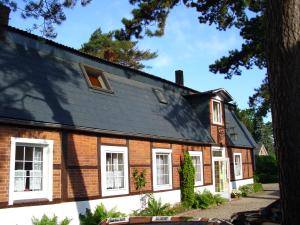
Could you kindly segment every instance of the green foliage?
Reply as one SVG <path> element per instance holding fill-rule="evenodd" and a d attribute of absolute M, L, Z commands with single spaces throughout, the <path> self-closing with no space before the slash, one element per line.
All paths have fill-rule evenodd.
<path fill-rule="evenodd" d="M 171 206 L 170 204 L 163 204 L 161 201 L 161 199 L 157 200 L 153 197 L 151 196 L 148 201 L 146 209 L 133 211 L 132 215 L 137 216 L 170 216 L 175 214 L 176 212 Z"/>
<path fill-rule="evenodd" d="M 85 214 L 81 214 L 79 215 L 80 223 L 82 225 L 97 225 L 102 221 L 108 218 L 115 218 L 127 216 L 125 214 L 118 211 L 114 208 L 114 209 L 108 211 L 102 203 L 101 204 L 97 206 L 94 212 L 87 208 Z"/>
<path fill-rule="evenodd" d="M 187 206 L 191 207 L 193 205 L 195 197 L 194 189 L 195 179 L 195 169 L 193 165 L 192 159 L 188 152 L 185 152 L 184 155 L 183 164 L 180 169 L 179 172 L 180 172 L 181 184 L 181 199 L 183 203 Z"/>
<path fill-rule="evenodd" d="M 139 172 L 136 168 L 133 172 L 133 176 L 136 190 L 141 190 L 144 186 L 145 188 L 146 182 L 145 174 L 147 172 L 144 170 L 139 173 Z"/>
<path fill-rule="evenodd" d="M 197 209 L 198 208 L 202 209 L 206 209 L 212 206 L 223 204 L 226 202 L 226 199 L 223 198 L 218 194 L 215 195 L 213 194 L 209 191 L 205 189 L 202 193 L 195 193 L 195 200 L 193 206 L 193 208 Z"/>
<path fill-rule="evenodd" d="M 41 219 L 38 219 L 34 217 L 32 219 L 32 224 L 35 225 L 66 225 L 70 224 L 71 220 L 71 219 L 66 218 L 64 219 L 60 222 L 58 220 L 57 216 L 54 215 L 52 218 L 47 217 L 49 216 L 43 215 Z"/>
<path fill-rule="evenodd" d="M 108 51 L 112 54 L 111 61 L 126 66 L 136 69 L 142 69 L 146 67 L 141 62 L 141 61 L 153 59 L 157 57 L 157 53 L 149 50 L 139 50 L 137 46 L 137 41 L 123 40 L 118 40 L 114 38 L 115 31 L 110 32 L 106 33 L 102 33 L 101 29 L 97 29 L 91 36 L 88 42 L 82 45 L 80 51 L 90 54 L 103 59 L 106 51 Z"/>
<path fill-rule="evenodd" d="M 255 176 L 257 181 L 263 183 L 273 183 L 278 182 L 278 166 L 277 161 L 274 155 L 270 155 L 268 156 L 256 156 L 256 165 Z"/>
<path fill-rule="evenodd" d="M 242 193 L 241 192 L 240 190 L 234 189 L 233 189 L 231 193 L 231 198 L 240 198 Z"/>
<path fill-rule="evenodd" d="M 255 184 L 251 184 L 240 186 L 239 189 L 241 191 L 241 195 L 244 197 L 247 197 L 249 194 L 263 191 L 263 187 L 261 183 L 253 183 Z"/>
<path fill-rule="evenodd" d="M 264 144 L 269 154 L 274 155 L 274 145 L 273 134 L 272 123 L 270 122 L 264 122 L 263 119 L 262 115 L 260 115 L 257 111 L 258 109 L 251 108 L 247 109 L 239 109 L 237 105 L 235 103 L 235 110 L 234 110 L 237 116 L 243 123 L 247 128 L 253 137 L 256 142 L 260 144 Z"/>
<path fill-rule="evenodd" d="M 40 30 L 43 36 L 45 36 L 48 38 L 54 38 L 58 35 L 55 31 L 55 26 L 62 24 L 66 20 L 66 16 L 64 12 L 67 9 L 73 8 L 78 4 L 78 0 L 59 1 L 55 0 L 32 0 L 28 1 L 28 0 L 24 1 L 10 0 L 0 0 L 0 3 L 9 6 L 12 10 L 16 12 L 16 11 L 20 12 L 22 18 L 27 19 L 33 19 L 38 23 L 34 23 L 30 31 L 35 30 Z M 91 2 L 91 0 L 80 0 L 81 5 L 84 6 Z"/>

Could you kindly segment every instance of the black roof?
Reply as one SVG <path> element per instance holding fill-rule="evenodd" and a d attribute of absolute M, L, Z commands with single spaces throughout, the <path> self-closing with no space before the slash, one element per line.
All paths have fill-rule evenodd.
<path fill-rule="evenodd" d="M 0 118 L 26 121 L 84 129 L 98 130 L 104 133 L 109 133 L 165 139 L 209 144 L 213 143 L 208 125 L 209 117 L 204 117 L 200 109 L 205 107 L 195 107 L 187 96 L 192 93 L 199 94 L 201 93 L 189 88 L 180 86 L 174 83 L 141 71 L 135 70 L 82 53 L 76 50 L 11 27 L 6 27 L 0 38 Z M 97 91 L 89 88 L 80 68 L 80 63 L 103 70 L 113 90 L 113 94 Z M 155 94 L 155 89 L 161 90 L 168 104 L 161 103 Z M 205 104 L 205 100 L 200 101 Z"/>

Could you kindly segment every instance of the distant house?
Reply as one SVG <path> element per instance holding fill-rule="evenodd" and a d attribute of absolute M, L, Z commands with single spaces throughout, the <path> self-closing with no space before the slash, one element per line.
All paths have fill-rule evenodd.
<path fill-rule="evenodd" d="M 206 189 L 229 198 L 232 189 L 245 184 L 253 183 L 253 151 L 255 144 L 250 134 L 234 113 L 231 103 L 233 99 L 224 88 L 202 92 L 183 86 L 183 71 L 176 71 L 176 83 L 85 54 L 76 50 L 11 27 L 7 25 L 9 10 L 0 6 L 0 138 L 1 142 L 0 149 L 0 212 L 1 224 L 10 225 L 20 224 L 24 225 L 31 224 L 31 216 L 40 217 L 44 214 L 72 218 L 72 224 L 78 224 L 78 214 L 101 203 L 108 208 L 116 207 L 121 211 L 127 213 L 140 207 L 140 194 L 136 189 L 132 174 L 136 169 L 140 171 L 145 170 L 147 182 L 141 193 L 154 193 L 155 198 L 161 198 L 163 202 L 175 203 L 180 201 L 180 178 L 178 170 L 181 164 L 184 152 L 188 151 L 192 157 L 196 172 L 195 190 L 200 191 Z"/>
<path fill-rule="evenodd" d="M 258 144 L 256 148 L 254 150 L 254 154 L 258 156 L 265 156 L 269 155 L 267 150 L 263 144 Z"/>

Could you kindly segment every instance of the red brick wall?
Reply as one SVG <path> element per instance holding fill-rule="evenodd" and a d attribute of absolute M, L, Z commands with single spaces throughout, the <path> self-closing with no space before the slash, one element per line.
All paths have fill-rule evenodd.
<path fill-rule="evenodd" d="M 139 172 L 145 170 L 147 185 L 141 190 L 144 192 L 152 192 L 152 148 L 168 148 L 172 149 L 173 189 L 180 189 L 180 183 L 179 170 L 183 155 L 183 151 L 203 151 L 204 175 L 204 184 L 211 184 L 211 158 L 210 147 L 204 146 L 186 145 L 161 142 L 153 142 L 145 140 L 104 137 L 98 137 L 95 135 L 90 135 L 75 133 L 69 133 L 66 138 L 67 154 L 67 164 L 64 168 L 62 160 L 62 136 L 60 131 L 54 131 L 31 129 L 19 128 L 7 126 L 0 126 L 0 158 L 1 162 L 0 167 L 0 203 L 8 202 L 10 156 L 11 151 L 10 142 L 10 137 L 19 137 L 45 139 L 54 140 L 53 171 L 53 198 L 57 201 L 62 198 L 62 194 L 66 192 L 65 200 L 92 198 L 101 198 L 101 180 L 98 179 L 101 177 L 100 165 L 99 148 L 100 144 L 109 145 L 128 146 L 129 166 L 129 179 L 130 193 L 134 194 L 137 192 L 132 174 L 136 168 Z M 62 187 L 64 182 L 66 183 L 67 187 Z"/>
<path fill-rule="evenodd" d="M 236 153 L 241 153 L 242 155 L 242 160 L 243 178 L 241 179 L 245 179 L 252 178 L 253 176 L 252 151 L 251 149 L 241 148 L 228 148 L 228 152 L 230 160 L 231 174 L 231 180 L 235 180 L 234 173 L 233 154 Z"/>

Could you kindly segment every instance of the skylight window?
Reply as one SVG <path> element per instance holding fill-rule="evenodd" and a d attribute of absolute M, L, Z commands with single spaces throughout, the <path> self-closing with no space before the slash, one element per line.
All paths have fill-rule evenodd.
<path fill-rule="evenodd" d="M 86 65 L 81 65 L 81 66 L 83 73 L 84 74 L 88 84 L 91 88 L 102 91 L 111 92 L 112 92 L 112 90 L 103 72 L 103 71 L 100 70 Z"/>
<path fill-rule="evenodd" d="M 162 91 L 157 89 L 153 89 L 154 93 L 159 101 L 160 103 L 167 104 L 168 102 L 165 96 Z"/>

